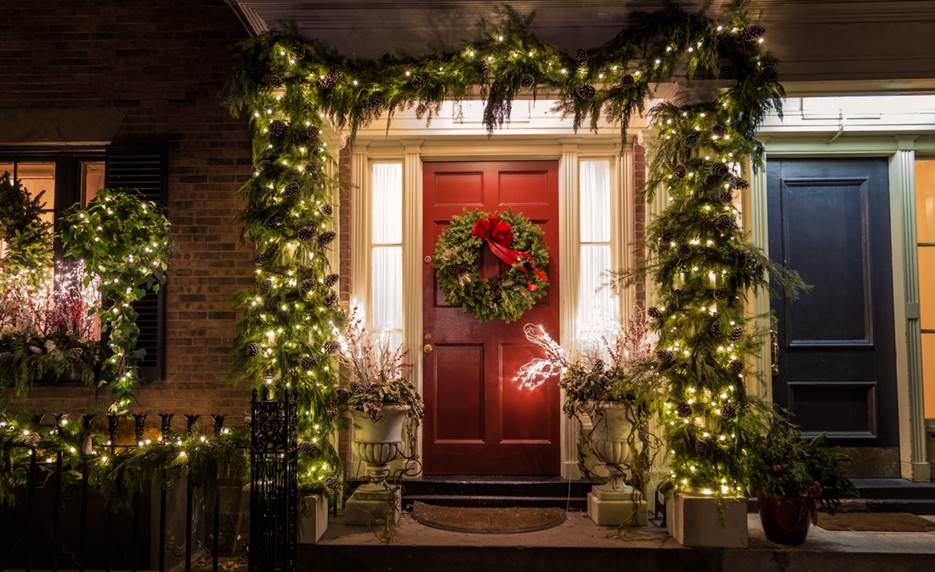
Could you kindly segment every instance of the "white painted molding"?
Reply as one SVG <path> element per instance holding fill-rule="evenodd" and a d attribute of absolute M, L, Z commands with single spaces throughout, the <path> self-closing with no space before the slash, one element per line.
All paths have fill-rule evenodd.
<path fill-rule="evenodd" d="M 423 177 L 420 144 L 414 143 L 406 146 L 403 162 L 403 291 L 404 330 L 403 336 L 411 358 L 413 381 L 423 396 L 423 358 L 421 349 L 423 344 L 423 267 L 426 263 L 423 258 Z M 422 432 L 420 427 L 417 439 L 417 453 L 421 459 L 423 449 Z"/>

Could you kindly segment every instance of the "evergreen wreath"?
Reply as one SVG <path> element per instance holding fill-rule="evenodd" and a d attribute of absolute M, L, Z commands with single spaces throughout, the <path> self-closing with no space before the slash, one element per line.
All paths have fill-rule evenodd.
<path fill-rule="evenodd" d="M 509 322 L 517 320 L 539 300 L 545 296 L 548 279 L 543 272 L 550 260 L 542 229 L 520 214 L 509 211 L 490 214 L 476 209 L 452 218 L 448 227 L 438 238 L 433 258 L 437 282 L 449 302 L 454 305 L 460 305 L 464 311 L 481 321 L 497 319 Z M 519 255 L 502 254 L 506 260 L 516 260 L 508 269 L 493 279 L 481 278 L 479 271 L 482 251 L 492 241 L 490 248 L 511 251 Z M 492 230 L 494 237 L 501 236 L 499 244 L 495 238 L 485 239 L 477 229 L 492 223 Z"/>

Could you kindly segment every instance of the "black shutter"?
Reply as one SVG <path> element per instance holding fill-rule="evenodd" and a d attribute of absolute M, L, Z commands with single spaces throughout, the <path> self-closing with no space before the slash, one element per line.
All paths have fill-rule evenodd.
<path fill-rule="evenodd" d="M 138 146 L 130 147 L 112 146 L 107 148 L 105 168 L 105 187 L 113 189 L 126 188 L 138 190 L 143 196 L 165 208 L 167 188 L 167 150 L 163 147 L 154 146 L 150 147 Z M 140 379 L 147 381 L 162 380 L 164 375 L 165 349 L 165 288 L 157 294 L 149 294 L 134 305 L 138 315 L 137 324 L 140 330 L 138 348 L 146 352 L 139 364 Z"/>

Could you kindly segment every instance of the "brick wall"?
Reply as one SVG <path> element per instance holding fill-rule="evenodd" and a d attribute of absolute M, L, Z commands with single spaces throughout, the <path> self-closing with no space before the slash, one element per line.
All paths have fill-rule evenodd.
<path fill-rule="evenodd" d="M 0 92 L 0 110 L 21 109 L 117 108 L 126 112 L 113 143 L 163 142 L 169 145 L 168 209 L 174 225 L 173 238 L 181 248 L 171 261 L 167 291 L 166 378 L 141 388 L 138 410 L 228 414 L 230 423 L 241 423 L 248 406 L 245 390 L 232 387 L 227 378 L 230 347 L 235 324 L 233 293 L 252 283 L 251 250 L 239 242 L 237 188 L 250 174 L 250 143 L 247 121 L 231 118 L 219 100 L 232 63 L 232 47 L 248 34 L 223 0 L 192 0 L 169 2 L 146 0 L 97 1 L 53 0 L 38 2 L 7 2 L 2 10 L 6 29 L 0 41 L 4 85 Z M 109 392 L 94 393 L 82 388 L 36 388 L 25 403 L 34 408 L 49 411 L 76 411 L 111 402 Z"/>
<path fill-rule="evenodd" d="M 641 193 L 646 181 L 646 161 L 645 148 L 637 143 L 633 147 L 633 187 L 636 192 L 634 193 L 633 218 L 632 224 L 634 229 L 633 244 L 633 267 L 638 268 L 645 262 L 646 208 L 646 197 Z M 646 299 L 646 292 L 645 279 L 635 284 L 636 305 L 645 309 Z"/>

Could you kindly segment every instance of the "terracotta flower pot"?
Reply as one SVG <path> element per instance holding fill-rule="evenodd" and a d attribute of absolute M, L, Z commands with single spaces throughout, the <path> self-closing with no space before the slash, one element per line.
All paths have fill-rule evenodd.
<path fill-rule="evenodd" d="M 786 545 L 799 545 L 805 542 L 810 527 L 814 501 L 807 497 L 797 496 L 777 497 L 757 492 L 757 502 L 761 523 L 766 536 L 770 541 Z"/>

